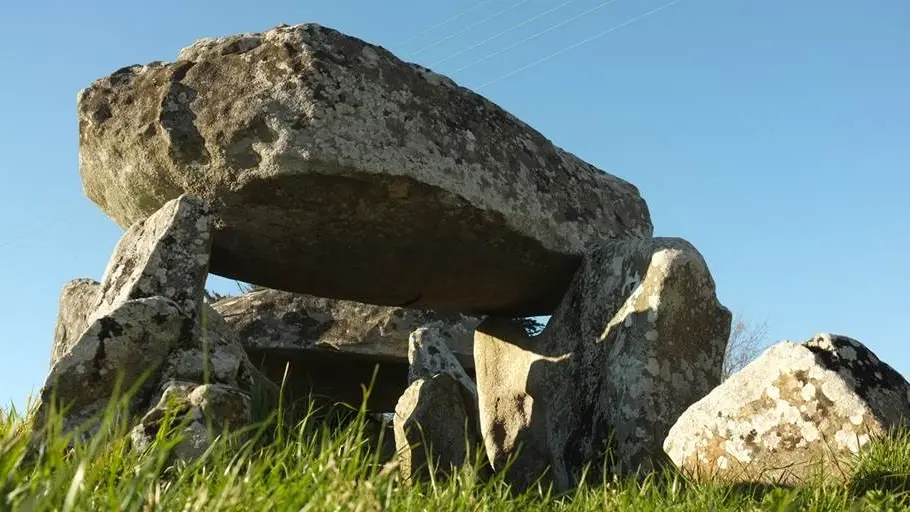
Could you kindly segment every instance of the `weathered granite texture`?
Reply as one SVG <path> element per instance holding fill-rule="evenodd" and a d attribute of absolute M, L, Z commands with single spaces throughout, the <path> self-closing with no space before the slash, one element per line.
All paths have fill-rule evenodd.
<path fill-rule="evenodd" d="M 91 433 L 98 415 L 109 403 L 114 393 L 132 391 L 126 413 L 133 415 L 145 415 L 149 408 L 160 409 L 167 403 L 155 398 L 171 388 L 195 387 L 201 401 L 196 405 L 216 423 L 226 423 L 228 419 L 217 415 L 225 408 L 210 405 L 208 390 L 219 390 L 219 396 L 236 395 L 239 401 L 249 405 L 254 393 L 261 403 L 267 403 L 277 390 L 251 364 L 234 334 L 213 309 L 202 303 L 212 239 L 213 216 L 207 204 L 196 198 L 184 195 L 167 203 L 150 217 L 131 226 L 118 243 L 100 283 L 84 278 L 67 283 L 62 291 L 50 371 L 40 397 L 36 427 L 41 428 L 52 404 L 66 407 L 63 428 L 68 431 L 84 427 Z"/>
<path fill-rule="evenodd" d="M 587 245 L 608 239 L 651 236 L 652 227 L 647 207 L 634 185 L 606 173 L 554 146 L 543 135 L 482 97 L 425 68 L 403 62 L 384 49 L 319 25 L 307 24 L 199 41 L 181 52 L 176 62 L 129 66 L 91 84 L 78 97 L 80 166 L 85 193 L 121 226 L 129 226 L 184 192 L 211 201 L 217 213 L 212 272 L 272 288 L 376 304 L 468 312 L 528 315 L 551 313 L 569 284 Z"/>
<path fill-rule="evenodd" d="M 409 338 L 410 384 L 398 401 L 393 419 L 394 435 L 401 473 L 407 480 L 428 478 L 432 475 L 440 478 L 466 465 L 471 465 L 482 444 L 479 434 L 476 385 L 467 375 L 446 345 L 442 324 L 416 330 Z"/>
<path fill-rule="evenodd" d="M 722 360 L 730 329 L 731 313 L 717 301 L 714 282 L 701 255 L 688 243 L 680 239 L 660 238 L 609 242 L 588 254 L 564 300 L 542 333 L 530 338 L 513 321 L 490 317 L 479 326 L 475 338 L 475 361 L 480 407 L 480 421 L 488 455 L 495 470 L 518 452 L 508 479 L 523 487 L 546 473 L 561 490 L 575 485 L 585 464 L 591 464 L 589 475 L 596 480 L 606 456 L 611 455 L 608 469 L 625 475 L 666 463 L 662 445 L 667 432 L 686 407 L 704 396 L 719 383 Z"/>
<path fill-rule="evenodd" d="M 802 345 L 786 341 L 771 347 L 753 362 L 687 409 L 670 431 L 663 447 L 675 463 L 700 480 L 715 479 L 734 482 L 771 482 L 795 485 L 812 481 L 819 471 L 832 481 L 850 477 L 851 469 L 849 458 L 858 453 L 872 438 L 898 426 L 907 426 L 910 421 L 910 383 L 858 341 L 845 336 L 820 333 Z"/>

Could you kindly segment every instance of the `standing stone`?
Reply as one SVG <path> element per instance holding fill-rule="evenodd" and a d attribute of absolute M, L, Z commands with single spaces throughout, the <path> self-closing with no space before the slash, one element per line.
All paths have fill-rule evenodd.
<path fill-rule="evenodd" d="M 410 334 L 408 348 L 409 372 L 409 382 L 413 383 L 417 380 L 429 378 L 441 373 L 447 373 L 451 375 L 476 399 L 477 392 L 476 385 L 467 374 L 461 364 L 448 347 L 448 332 L 441 323 L 435 323 L 415 330 Z"/>
<path fill-rule="evenodd" d="M 249 362 L 234 333 L 213 309 L 202 304 L 214 221 L 207 205 L 195 197 L 183 196 L 164 205 L 157 213 L 131 227 L 119 241 L 100 284 L 90 280 L 72 280 L 62 291 L 50 373 L 41 395 L 37 425 L 42 427 L 52 402 L 69 407 L 63 418 L 65 432 L 84 425 L 94 429 L 90 422 L 106 408 L 120 380 L 120 393 L 136 385 L 128 413 L 145 413 L 146 432 L 151 418 L 161 414 L 162 400 L 153 408 L 155 396 L 185 395 L 198 413 L 222 426 L 249 423 L 251 394 L 260 390 L 264 399 L 270 394 L 269 384 Z M 183 452 L 212 437 L 200 437 L 199 425 L 191 422 Z"/>
<path fill-rule="evenodd" d="M 687 407 L 718 385 L 732 314 L 717 301 L 714 282 L 701 255 L 687 242 L 671 238 L 609 242 L 587 256 L 564 300 L 542 333 L 529 338 L 516 323 L 500 318 L 489 318 L 479 325 L 475 339 L 475 360 L 483 437 L 494 468 L 501 468 L 510 456 L 516 456 L 508 478 L 523 487 L 545 474 L 562 490 L 577 483 L 584 464 L 591 464 L 590 477 L 598 479 L 604 458 L 610 455 L 610 470 L 624 475 L 649 470 L 666 462 L 662 444 L 668 430 Z"/>
<path fill-rule="evenodd" d="M 164 205 L 150 217 L 133 224 L 120 239 L 104 273 L 93 319 L 103 316 L 127 300 L 160 296 L 174 301 L 191 322 L 195 322 L 204 293 L 204 286 L 208 275 L 209 257 L 211 251 L 214 219 L 209 206 L 198 198 L 183 195 Z"/>
<path fill-rule="evenodd" d="M 100 283 L 91 279 L 75 279 L 66 284 L 60 294 L 58 316 L 55 327 L 54 341 L 52 346 L 50 363 L 51 367 L 64 355 L 89 327 L 88 321 L 97 302 L 100 288 Z"/>
<path fill-rule="evenodd" d="M 472 464 L 474 455 L 482 444 L 479 434 L 476 385 L 467 375 L 445 343 L 441 325 L 419 328 L 410 336 L 408 349 L 411 368 L 409 375 L 410 384 L 397 403 L 393 420 L 394 436 L 401 470 L 406 479 L 425 478 L 432 474 L 441 477 L 462 466 Z"/>
<path fill-rule="evenodd" d="M 212 217 L 206 205 L 196 198 L 183 196 L 167 204 L 147 219 L 138 222 L 128 229 L 116 246 L 99 286 L 85 280 L 69 284 L 63 292 L 61 306 L 73 310 L 60 312 L 50 372 L 42 392 L 38 415 L 44 418 L 52 400 L 70 407 L 64 418 L 65 428 L 69 429 L 91 418 L 105 407 L 115 389 L 118 377 L 122 377 L 121 393 L 141 380 L 138 391 L 139 401 L 156 385 L 161 368 L 171 351 L 184 343 L 190 343 L 196 332 L 198 308 L 206 280 L 212 231 Z"/>
<path fill-rule="evenodd" d="M 385 49 L 325 27 L 308 24 L 200 41 L 182 51 L 175 62 L 125 67 L 93 83 L 78 95 L 80 167 L 85 193 L 121 226 L 128 226 L 185 192 L 217 205 L 218 226 L 212 262 L 213 273 L 269 287 L 367 303 L 466 312 L 529 315 L 551 313 L 570 282 L 586 246 L 606 239 L 651 236 L 652 227 L 646 203 L 632 184 L 604 172 L 557 147 L 543 135 L 484 98 L 423 67 L 403 62 Z"/>
<path fill-rule="evenodd" d="M 450 474 L 453 470 L 473 462 L 473 446 L 479 446 L 479 437 L 468 412 L 472 404 L 464 400 L 463 386 L 449 373 L 441 373 L 431 378 L 417 380 L 407 388 L 396 406 L 393 422 L 395 440 L 401 472 L 407 480 L 426 478 L 431 472 L 440 477 Z"/>
<path fill-rule="evenodd" d="M 786 341 L 771 347 L 753 362 L 687 409 L 670 431 L 663 447 L 674 462 L 698 480 L 716 479 L 731 482 L 769 482 L 795 485 L 812 481 L 818 471 L 835 482 L 851 475 L 849 459 L 875 438 L 893 428 L 910 425 L 910 383 L 856 339 L 822 332 L 801 345 Z"/>
<path fill-rule="evenodd" d="M 123 378 L 119 383 L 119 392 L 126 392 L 128 388 L 140 382 L 138 403 L 156 383 L 159 369 L 185 333 L 187 318 L 174 302 L 161 296 L 126 301 L 106 315 L 94 321 L 73 345 L 53 365 L 41 394 L 38 418 L 44 418 L 52 402 L 71 408 L 64 414 L 63 430 L 68 431 L 91 420 L 106 407 L 113 393 L 118 390 L 118 378 Z"/>

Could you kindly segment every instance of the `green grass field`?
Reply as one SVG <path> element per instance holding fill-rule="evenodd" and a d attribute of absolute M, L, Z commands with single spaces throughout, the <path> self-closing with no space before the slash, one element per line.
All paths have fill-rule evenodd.
<path fill-rule="evenodd" d="M 141 454 L 133 452 L 125 435 L 126 425 L 108 413 L 99 433 L 86 442 L 73 442 L 73 438 L 54 434 L 55 420 L 44 436 L 31 436 L 25 420 L 16 412 L 0 412 L 0 510 L 42 511 L 47 510 L 170 510 L 191 511 L 240 510 L 246 512 L 265 510 L 427 510 L 436 512 L 462 510 L 652 510 L 730 511 L 757 510 L 783 511 L 800 510 L 909 510 L 910 502 L 910 436 L 901 433 L 876 442 L 855 464 L 855 476 L 845 485 L 811 485 L 795 490 L 769 486 L 737 486 L 691 483 L 682 476 L 669 471 L 639 480 L 616 480 L 582 487 L 560 496 L 539 487 L 519 494 L 496 478 L 483 480 L 477 470 L 468 468 L 441 481 L 405 484 L 393 467 L 383 466 L 372 421 L 361 411 L 353 411 L 345 417 L 311 412 L 289 426 L 269 420 L 240 440 L 218 439 L 202 459 L 188 465 L 169 462 L 176 437 L 160 435 L 154 445 Z"/>

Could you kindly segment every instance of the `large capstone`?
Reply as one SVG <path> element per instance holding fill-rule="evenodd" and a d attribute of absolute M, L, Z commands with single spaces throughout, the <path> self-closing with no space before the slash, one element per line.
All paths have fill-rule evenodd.
<path fill-rule="evenodd" d="M 664 448 L 675 463 L 698 480 L 799 484 L 812 483 L 819 474 L 834 481 L 850 477 L 852 470 L 852 459 L 875 438 L 893 429 L 910 426 L 910 383 L 856 339 L 822 332 L 801 345 L 786 341 L 773 346 L 751 363 L 686 410 L 669 432 Z"/>
<path fill-rule="evenodd" d="M 310 24 L 200 41 L 182 51 L 176 62 L 129 66 L 95 82 L 79 94 L 80 167 L 85 193 L 122 227 L 133 224 L 184 192 L 211 201 L 218 215 L 211 267 L 216 274 L 279 289 L 375 304 L 468 312 L 528 315 L 552 313 L 570 282 L 586 246 L 609 239 L 651 236 L 652 227 L 647 206 L 634 185 L 604 172 L 557 147 L 537 131 L 484 98 L 427 69 L 401 61 L 387 50 L 328 28 Z"/>

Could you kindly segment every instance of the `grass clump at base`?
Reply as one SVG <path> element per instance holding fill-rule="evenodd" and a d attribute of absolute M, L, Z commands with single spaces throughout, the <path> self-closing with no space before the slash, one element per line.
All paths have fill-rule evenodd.
<path fill-rule="evenodd" d="M 735 511 L 763 510 L 776 511 L 907 510 L 910 506 L 910 433 L 897 433 L 876 441 L 855 463 L 855 476 L 845 485 L 816 484 L 794 489 L 765 485 L 694 484 L 671 469 L 636 480 L 611 479 L 598 485 L 585 485 L 560 495 L 540 486 L 518 494 L 497 476 L 484 480 L 480 468 L 467 468 L 443 480 L 411 483 L 402 482 L 393 465 L 384 464 L 371 420 L 362 409 L 342 418 L 336 415 L 330 418 L 312 409 L 292 425 L 269 420 L 247 434 L 243 442 L 220 437 L 202 457 L 194 462 L 173 464 L 171 454 L 179 439 L 163 430 L 148 449 L 140 453 L 129 447 L 127 422 L 111 407 L 106 413 L 97 434 L 86 440 L 60 435 L 57 421 L 49 421 L 49 430 L 38 436 L 31 433 L 27 419 L 15 411 L 0 412 L 0 510 L 117 510 L 130 511 L 175 510 L 187 511 L 322 510 L 377 511 L 381 510 L 490 511 L 536 510 Z"/>

